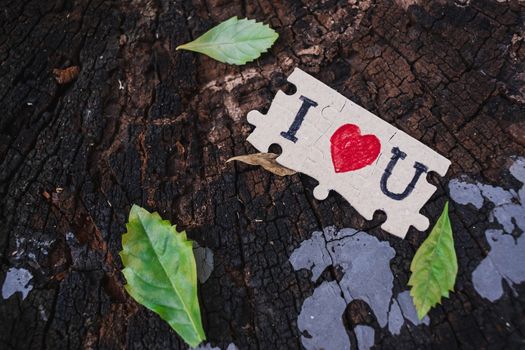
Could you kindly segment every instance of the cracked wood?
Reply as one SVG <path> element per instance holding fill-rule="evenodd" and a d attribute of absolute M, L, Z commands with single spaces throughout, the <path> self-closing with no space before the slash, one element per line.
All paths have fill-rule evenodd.
<path fill-rule="evenodd" d="M 158 212 L 187 231 L 190 238 L 214 251 L 214 271 L 201 287 L 203 323 L 210 343 L 224 349 L 232 342 L 240 349 L 301 348 L 297 317 L 316 286 L 304 271 L 294 271 L 287 258 L 313 232 L 328 226 L 362 228 L 397 251 L 391 262 L 394 295 L 405 289 L 411 257 L 426 235 L 410 230 L 403 242 L 391 238 L 378 227 L 384 218 L 379 215 L 365 223 L 346 201 L 334 193 L 321 203 L 312 197 L 313 180 L 301 174 L 280 178 L 252 166 L 224 164 L 229 157 L 256 151 L 245 141 L 251 130 L 245 118 L 248 110 L 268 108 L 277 89 L 289 90 L 285 78 L 297 66 L 447 157 L 453 162 L 446 178 L 436 184 L 439 188 L 422 212 L 436 219 L 443 205 L 448 180 L 466 174 L 480 182 L 517 189 L 517 184 L 506 171 L 510 156 L 525 154 L 523 136 L 517 131 L 523 123 L 525 47 L 523 43 L 524 6 L 517 0 L 502 2 L 483 0 L 438 2 L 432 1 L 255 1 L 123 1 L 79 0 L 73 1 L 3 0 L 0 12 L 0 225 L 1 281 L 12 267 L 30 271 L 32 289 L 22 302 L 20 292 L 0 302 L 0 347 L 4 349 L 51 348 L 185 348 L 181 341 L 159 317 L 132 302 L 121 290 L 123 282 L 118 255 L 126 216 L 133 202 Z M 431 326 L 405 327 L 395 336 L 380 326 L 366 305 L 356 300 L 348 305 L 342 318 L 352 341 L 363 335 L 351 333 L 357 324 L 373 328 L 375 346 L 386 348 L 520 347 L 525 335 L 525 286 L 515 285 L 516 295 L 508 291 L 495 304 L 477 295 L 470 277 L 488 251 L 484 233 L 489 213 L 454 205 L 451 211 L 460 268 L 455 295 L 430 313 Z M 200 55 L 175 50 L 175 46 L 191 40 L 211 26 L 234 15 L 265 21 L 281 35 L 270 53 L 243 67 L 227 66 Z M 81 74 L 67 84 L 57 84 L 52 70 L 78 66 Z M 342 277 L 335 266 L 320 272 L 327 283 Z"/>

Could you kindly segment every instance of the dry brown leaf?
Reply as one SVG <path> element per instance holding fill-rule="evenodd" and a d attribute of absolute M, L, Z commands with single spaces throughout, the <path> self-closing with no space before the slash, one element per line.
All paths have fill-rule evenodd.
<path fill-rule="evenodd" d="M 279 176 L 287 176 L 296 174 L 296 171 L 283 166 L 277 163 L 276 159 L 279 155 L 272 153 L 256 153 L 254 154 L 244 155 L 233 157 L 227 160 L 227 162 L 236 160 L 247 164 L 254 165 L 258 165 L 262 166 L 265 170 L 269 171 Z"/>
<path fill-rule="evenodd" d="M 80 71 L 80 70 L 79 66 L 70 66 L 70 67 L 63 69 L 53 69 L 53 73 L 58 84 L 66 84 L 74 80 L 78 75 Z"/>

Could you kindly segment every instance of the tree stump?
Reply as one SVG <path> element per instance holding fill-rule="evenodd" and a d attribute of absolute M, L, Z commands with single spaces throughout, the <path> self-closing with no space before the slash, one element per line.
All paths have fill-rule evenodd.
<path fill-rule="evenodd" d="M 225 162 L 229 157 L 256 152 L 245 140 L 252 129 L 245 117 L 252 108 L 265 112 L 278 89 L 294 89 L 285 79 L 297 66 L 450 159 L 453 163 L 445 179 L 432 178 L 439 189 L 422 211 L 435 223 L 447 199 L 455 195 L 448 183 L 454 178 L 477 187 L 491 185 L 511 193 L 523 193 L 519 179 L 509 169 L 525 151 L 525 81 L 524 6 L 518 1 L 367 1 L 220 1 L 1 0 L 0 17 L 0 239 L 2 298 L 0 302 L 0 349 L 171 349 L 188 348 L 171 328 L 155 314 L 135 302 L 125 293 L 119 253 L 128 212 L 133 203 L 155 211 L 187 231 L 189 237 L 213 252 L 213 272 L 199 287 L 202 317 L 209 344 L 225 349 L 232 343 L 240 349 L 298 349 L 315 336 L 299 329 L 297 320 L 306 302 L 323 283 L 341 280 L 344 271 L 336 264 L 326 267 L 314 282 L 308 269 L 295 270 L 288 259 L 313 232 L 329 227 L 357 229 L 395 249 L 389 264 L 393 278 L 392 296 L 408 290 L 409 266 L 414 253 L 428 233 L 411 229 L 403 241 L 380 230 L 381 214 L 368 223 L 336 192 L 323 201 L 314 200 L 312 193 L 317 181 L 301 174 L 280 178 L 256 167 Z M 525 285 L 504 277 L 502 294 L 487 298 L 473 280 L 473 273 L 495 248 L 485 232 L 502 229 L 518 243 L 524 232 L 518 218 L 510 219 L 510 231 L 493 218 L 496 205 L 486 196 L 473 205 L 473 190 L 467 199 L 451 201 L 451 215 L 459 268 L 455 292 L 430 312 L 428 325 L 405 321 L 397 334 L 379 321 L 370 302 L 355 299 L 346 305 L 342 315 L 330 315 L 346 334 L 353 349 L 364 348 L 370 341 L 378 348 L 525 348 Z M 243 66 L 228 66 L 199 54 L 174 50 L 230 16 L 254 18 L 269 24 L 281 35 L 272 49 L 258 60 Z M 522 254 L 507 263 L 525 266 Z M 513 204 L 523 206 L 522 199 L 516 194 Z"/>

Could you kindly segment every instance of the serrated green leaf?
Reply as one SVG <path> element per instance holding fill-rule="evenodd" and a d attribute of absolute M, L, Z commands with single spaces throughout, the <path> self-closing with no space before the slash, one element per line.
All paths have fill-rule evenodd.
<path fill-rule="evenodd" d="M 243 19 L 239 20 L 237 17 L 233 17 L 221 23 L 208 31 L 193 41 L 179 46 L 175 49 L 184 49 L 202 53 L 221 62 L 237 65 L 241 65 L 251 61 L 259 57 L 262 53 L 267 51 L 279 36 L 276 32 L 267 25 L 258 23 L 254 20 Z"/>
<path fill-rule="evenodd" d="M 430 234 L 417 251 L 411 263 L 410 269 L 412 273 L 408 285 L 412 287 L 410 293 L 413 299 L 418 315 L 419 319 L 423 318 L 431 308 L 441 301 L 441 297 L 449 297 L 449 291 L 453 291 L 458 268 L 451 225 L 448 215 L 448 202 L 446 202 L 444 209 L 441 215 L 432 230 Z"/>
<path fill-rule="evenodd" d="M 202 325 L 197 292 L 197 276 L 195 260 L 193 254 L 192 241 L 188 240 L 185 232 L 177 232 L 176 227 L 166 220 L 162 220 L 158 213 L 151 213 L 136 205 L 132 206 L 126 226 L 127 231 L 122 237 L 122 243 L 123 249 L 120 253 L 124 266 L 123 273 L 127 281 L 126 290 L 135 300 L 161 316 L 191 347 L 195 347 L 205 339 L 205 335 Z"/>

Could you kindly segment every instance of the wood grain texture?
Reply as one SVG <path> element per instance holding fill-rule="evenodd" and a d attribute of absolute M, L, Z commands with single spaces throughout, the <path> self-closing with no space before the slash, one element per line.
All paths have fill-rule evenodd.
<path fill-rule="evenodd" d="M 200 288 L 201 311 L 208 340 L 224 349 L 231 341 L 241 349 L 300 349 L 297 319 L 303 301 L 315 290 L 307 272 L 294 272 L 289 262 L 290 253 L 314 232 L 331 225 L 364 229 L 397 250 L 391 264 L 395 293 L 406 290 L 410 261 L 425 235 L 411 230 L 403 241 L 380 230 L 382 217 L 366 223 L 344 199 L 333 193 L 324 202 L 313 199 L 314 180 L 303 175 L 277 177 L 255 166 L 224 164 L 232 156 L 256 152 L 245 140 L 251 131 L 245 115 L 254 108 L 265 112 L 278 89 L 289 89 L 285 78 L 297 66 L 453 161 L 447 177 L 437 182 L 438 190 L 422 212 L 436 221 L 446 198 L 446 182 L 464 173 L 485 183 L 517 188 L 506 170 L 512 155 L 525 155 L 525 149 L 515 125 L 523 125 L 525 49 L 523 42 L 524 7 L 517 1 L 309 1 L 205 1 L 0 0 L 0 282 L 10 267 L 24 267 L 32 273 L 34 287 L 23 302 L 19 295 L 0 301 L 0 349 L 160 349 L 183 349 L 185 345 L 161 318 L 134 303 L 124 292 L 119 254 L 126 218 L 133 203 L 155 211 L 188 232 L 189 238 L 214 251 L 215 270 Z M 516 286 L 516 295 L 505 286 L 505 296 L 494 303 L 480 297 L 472 286 L 471 274 L 489 250 L 484 234 L 489 212 L 451 204 L 450 215 L 455 234 L 459 268 L 455 294 L 430 313 L 431 325 L 403 328 L 397 337 L 380 328 L 366 304 L 354 301 L 347 308 L 344 321 L 350 325 L 365 324 L 374 327 L 377 348 L 519 348 L 525 336 L 525 285 Z M 225 65 L 195 53 L 175 51 L 175 47 L 193 39 L 221 21 L 235 15 L 267 22 L 281 34 L 274 47 L 255 62 L 239 67 Z M 57 84 L 52 70 L 80 66 L 77 78 L 65 85 Z M 337 268 L 328 268 L 321 277 L 325 281 L 338 279 Z"/>

